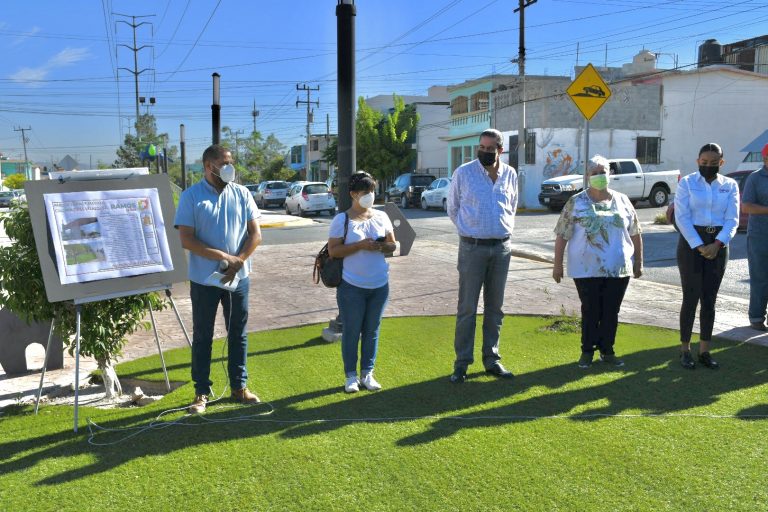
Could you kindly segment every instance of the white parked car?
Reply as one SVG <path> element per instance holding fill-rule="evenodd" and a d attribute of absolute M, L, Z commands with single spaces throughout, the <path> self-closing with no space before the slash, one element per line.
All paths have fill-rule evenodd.
<path fill-rule="evenodd" d="M 295 213 L 301 216 L 311 213 L 319 214 L 326 211 L 330 216 L 334 216 L 336 212 L 336 202 L 330 189 L 326 183 L 320 182 L 296 183 L 288 190 L 288 194 L 285 200 L 285 210 L 286 214 L 290 215 Z"/>
<path fill-rule="evenodd" d="M 421 205 L 422 209 L 426 210 L 430 208 L 441 208 L 445 211 L 447 211 L 447 196 L 451 181 L 451 178 L 438 178 L 431 183 L 428 188 L 421 193 Z"/>

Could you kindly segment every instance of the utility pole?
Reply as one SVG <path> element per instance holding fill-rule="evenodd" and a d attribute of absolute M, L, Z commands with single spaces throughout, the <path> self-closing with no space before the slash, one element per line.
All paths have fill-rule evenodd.
<path fill-rule="evenodd" d="M 14 131 L 21 132 L 22 136 L 22 140 L 24 151 L 24 155 L 25 165 L 24 163 L 25 171 L 25 178 L 30 180 L 30 175 L 28 161 L 27 148 L 26 144 L 29 140 L 26 136 L 26 131 L 32 131 L 31 127 L 23 128 L 17 127 L 19 128 L 14 128 Z"/>
<path fill-rule="evenodd" d="M 537 0 L 519 0 L 519 7 L 513 11 L 519 12 L 520 20 L 518 65 L 521 84 L 521 110 L 520 129 L 518 133 L 518 203 L 520 207 L 525 207 L 525 179 L 526 175 L 524 167 L 525 163 L 526 129 L 526 100 L 525 77 L 525 17 L 524 19 L 525 8 L 537 2 Z"/>
<path fill-rule="evenodd" d="M 124 46 L 133 51 L 134 61 L 134 70 L 123 67 L 117 68 L 128 71 L 134 75 L 135 91 L 136 132 L 138 138 L 141 139 L 141 134 L 139 128 L 139 92 L 138 75 L 153 68 L 146 68 L 139 71 L 137 54 L 141 50 L 152 45 L 143 45 L 140 47 L 136 47 L 136 29 L 142 25 L 152 23 L 146 22 L 135 23 L 137 18 L 141 18 L 154 17 L 154 15 L 146 15 L 136 16 L 117 13 L 113 12 L 113 15 L 127 17 L 132 19 L 132 23 L 123 20 L 119 20 L 115 23 L 124 23 L 133 28 L 133 46 L 129 46 L 121 43 L 117 46 Z"/>
<path fill-rule="evenodd" d="M 237 130 L 239 131 L 234 131 L 230 133 L 235 136 L 235 164 L 239 164 L 239 140 L 238 136 L 241 134 L 245 134 L 243 130 Z"/>
<path fill-rule="evenodd" d="M 180 123 L 180 142 L 181 176 L 181 186 L 182 190 L 185 190 L 187 186 L 186 171 L 186 153 L 185 130 L 185 125 Z"/>
<path fill-rule="evenodd" d="M 337 22 L 337 70 L 338 76 L 337 85 L 338 141 L 337 172 L 338 212 L 346 211 L 351 205 L 351 199 L 348 192 L 349 177 L 356 171 L 355 99 L 355 30 L 356 7 L 353 0 L 337 0 L 336 12 Z"/>
<path fill-rule="evenodd" d="M 329 147 L 330 141 L 330 129 L 329 112 L 326 115 L 326 120 L 325 151 Z M 326 164 L 327 178 L 325 178 L 331 180 L 331 167 L 325 159 Z M 332 182 L 328 185 L 332 187 Z"/>
<path fill-rule="evenodd" d="M 253 101 L 253 109 L 251 113 L 251 114 L 253 118 L 253 131 L 255 134 L 256 130 L 256 119 L 259 115 L 260 113 L 256 108 L 255 98 Z"/>
<path fill-rule="evenodd" d="M 311 175 L 312 175 L 309 155 L 310 149 L 310 141 L 311 137 L 310 133 L 310 129 L 312 121 L 312 114 L 310 107 L 313 103 L 319 108 L 319 99 L 312 103 L 310 95 L 311 95 L 311 91 L 319 91 L 319 84 L 316 88 L 308 87 L 305 83 L 300 87 L 296 84 L 296 90 L 306 91 L 307 95 L 307 100 L 299 100 L 297 97 L 296 105 L 297 109 L 300 103 L 305 103 L 307 106 L 307 113 L 306 136 L 307 140 L 306 145 L 307 145 L 306 156 L 306 179 L 312 181 Z"/>

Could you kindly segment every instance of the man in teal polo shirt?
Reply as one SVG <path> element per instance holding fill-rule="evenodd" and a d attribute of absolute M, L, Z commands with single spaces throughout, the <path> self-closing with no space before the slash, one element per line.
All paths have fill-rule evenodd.
<path fill-rule="evenodd" d="M 228 376 L 233 398 L 242 403 L 259 403 L 259 398 L 247 388 L 247 333 L 250 256 L 262 240 L 259 222 L 260 213 L 249 191 L 243 186 L 233 183 L 235 171 L 231 152 L 221 145 L 211 145 L 203 154 L 204 179 L 182 192 L 174 223 L 180 234 L 182 246 L 189 251 L 189 273 L 193 320 L 192 365 L 191 372 L 195 387 L 195 398 L 189 409 L 192 413 L 204 413 L 211 390 L 210 369 L 214 325 L 219 303 L 222 304 L 225 322 L 228 333 Z M 211 280 L 211 275 L 219 270 L 224 278 Z"/>
<path fill-rule="evenodd" d="M 742 196 L 742 208 L 744 212 L 749 214 L 747 237 L 748 257 L 748 263 L 750 278 L 750 288 L 749 321 L 752 328 L 759 331 L 764 331 L 768 330 L 765 323 L 768 300 L 768 143 L 762 148 L 763 167 L 749 175 L 746 180 Z"/>

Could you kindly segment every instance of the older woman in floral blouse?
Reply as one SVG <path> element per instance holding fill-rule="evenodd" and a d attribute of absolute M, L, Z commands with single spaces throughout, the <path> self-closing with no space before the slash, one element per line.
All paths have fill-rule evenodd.
<path fill-rule="evenodd" d="M 631 274 L 638 279 L 642 274 L 642 245 L 641 230 L 635 210 L 627 196 L 609 188 L 610 168 L 608 159 L 596 154 L 587 165 L 588 188 L 570 198 L 563 210 L 555 228 L 556 238 L 553 277 L 558 284 L 563 276 L 563 258 L 567 245 L 568 251 L 568 275 L 573 278 L 581 301 L 581 344 L 582 353 L 578 363 L 580 368 L 591 367 L 595 348 L 599 349 L 601 361 L 616 366 L 623 366 L 623 361 L 616 357 L 613 347 L 618 323 L 618 314 Z"/>

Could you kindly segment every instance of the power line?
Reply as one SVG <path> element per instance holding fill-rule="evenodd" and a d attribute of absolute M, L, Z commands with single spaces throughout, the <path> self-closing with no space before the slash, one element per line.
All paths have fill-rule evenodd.
<path fill-rule="evenodd" d="M 188 0 L 185 6 L 181 16 L 170 38 L 163 49 L 156 58 L 160 59 L 168 48 L 169 48 L 173 41 L 180 27 L 185 15 L 186 14 L 192 0 Z"/>
<path fill-rule="evenodd" d="M 221 3 L 222 0 L 218 0 L 218 1 L 194 43 L 179 65 L 163 82 L 167 81 L 177 73 L 181 67 L 182 67 L 197 45 L 197 44 L 208 26 Z"/>

